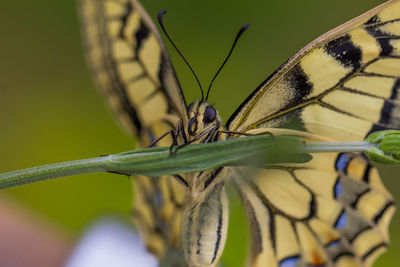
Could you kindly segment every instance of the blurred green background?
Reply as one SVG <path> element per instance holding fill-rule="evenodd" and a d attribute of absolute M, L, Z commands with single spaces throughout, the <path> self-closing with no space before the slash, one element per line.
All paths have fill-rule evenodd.
<path fill-rule="evenodd" d="M 3 172 L 48 163 L 92 157 L 128 150 L 134 147 L 134 138 L 127 135 L 117 126 L 92 83 L 83 58 L 75 1 L 55 0 L 21 1 L 3 1 L 0 11 L 0 171 Z M 209 100 L 220 112 L 225 120 L 252 90 L 290 56 L 319 35 L 383 2 L 379 1 L 353 0 L 325 1 L 316 0 L 298 1 L 214 1 L 154 0 L 142 2 L 153 17 L 161 9 L 169 10 L 164 20 L 168 31 L 189 61 L 204 85 L 208 83 L 226 54 L 239 27 L 246 22 L 252 23 L 250 29 L 245 33 L 231 59 L 216 82 Z M 129 218 L 132 194 L 130 178 L 106 173 L 83 175 L 53 180 L 6 190 L 0 193 L 13 196 L 73 235 L 78 236 L 88 223 L 105 214 L 115 214 L 121 217 Z M 232 199 L 230 234 L 224 258 L 224 266 L 242 266 L 247 249 L 242 240 L 246 238 L 245 220 L 238 199 Z M 400 215 L 396 214 L 391 226 L 392 243 L 387 253 L 380 258 L 375 266 L 398 266 L 400 243 Z M 177 56 L 175 52 L 170 49 L 174 64 L 189 102 L 200 95 L 196 84 L 188 69 Z M 396 199 L 400 199 L 399 168 L 380 167 L 384 182 Z"/>

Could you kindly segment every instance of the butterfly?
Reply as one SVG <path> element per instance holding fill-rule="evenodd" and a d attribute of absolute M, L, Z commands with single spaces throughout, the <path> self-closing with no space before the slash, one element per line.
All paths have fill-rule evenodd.
<path fill-rule="evenodd" d="M 400 51 L 400 1 L 389 1 L 342 25 L 321 36 L 299 51 L 263 82 L 248 96 L 224 124 L 215 108 L 203 98 L 187 104 L 162 38 L 153 21 L 139 2 L 135 0 L 80 0 L 80 9 L 86 54 L 94 79 L 120 122 L 128 131 L 138 136 L 142 147 L 148 146 L 156 140 L 158 146 L 184 145 L 190 143 L 208 143 L 236 137 L 228 132 L 247 134 L 264 133 L 304 133 L 326 141 L 359 141 L 375 130 L 400 128 Z M 389 241 L 388 226 L 395 209 L 393 198 L 382 183 L 376 168 L 372 166 L 366 157 L 358 153 L 321 153 L 313 155 L 313 159 L 305 164 L 278 164 L 265 167 L 220 167 L 212 170 L 184 175 L 153 177 L 136 176 L 134 180 L 134 219 L 149 251 L 165 262 L 181 265 L 183 257 L 189 266 L 217 266 L 226 241 L 229 209 L 225 188 L 226 183 L 233 184 L 243 200 L 251 226 L 251 249 L 248 266 L 371 266 L 377 257 L 387 248 Z"/>

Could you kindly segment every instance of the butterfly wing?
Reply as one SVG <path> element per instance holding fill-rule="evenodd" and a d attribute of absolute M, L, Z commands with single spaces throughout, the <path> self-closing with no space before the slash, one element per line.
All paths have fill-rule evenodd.
<path fill-rule="evenodd" d="M 376 168 L 372 167 L 361 155 L 325 153 L 315 157 L 306 166 L 271 166 L 267 169 L 252 171 L 235 168 L 233 175 L 233 182 L 240 191 L 250 218 L 252 233 L 252 251 L 250 259 L 250 266 L 265 266 L 266 261 L 272 266 L 371 266 L 374 261 L 386 248 L 389 242 L 388 225 L 395 209 L 393 200 L 380 181 Z"/>
<path fill-rule="evenodd" d="M 116 116 L 123 126 L 131 132 L 142 134 L 142 130 L 150 128 L 154 123 L 162 118 L 167 114 L 175 114 L 182 118 L 186 113 L 186 106 L 184 97 L 162 40 L 153 22 L 140 4 L 135 0 L 123 0 L 119 1 L 107 0 L 81 0 L 80 10 L 82 21 L 82 30 L 85 43 L 85 53 L 95 81 L 107 100 Z"/>
<path fill-rule="evenodd" d="M 320 37 L 300 51 L 257 88 L 234 113 L 227 123 L 229 130 L 246 132 L 252 129 L 285 128 L 305 131 L 335 141 L 359 141 L 374 130 L 400 127 L 400 101 L 399 96 L 400 74 L 399 43 L 400 35 L 400 1 L 389 1 Z M 296 266 L 370 266 L 378 255 L 384 251 L 388 243 L 388 225 L 394 210 L 393 200 L 380 181 L 377 171 L 362 155 L 346 153 L 314 154 L 312 162 L 299 166 L 281 165 L 252 172 L 247 170 L 231 169 L 233 181 L 243 198 L 250 218 L 252 229 L 252 254 L 250 260 L 250 266 Z"/>
<path fill-rule="evenodd" d="M 80 11 L 86 56 L 95 81 L 110 105 L 114 113 L 125 129 L 138 135 L 141 146 L 147 146 L 157 137 L 174 128 L 178 119 L 186 117 L 186 105 L 184 97 L 162 40 L 152 20 L 139 3 L 135 0 L 80 0 Z M 181 214 L 185 200 L 184 187 L 169 176 L 157 177 L 149 177 L 137 176 L 134 181 L 134 217 L 149 250 L 161 258 L 165 255 L 167 246 L 173 248 L 177 246 L 180 232 Z M 173 141 L 167 136 L 157 145 L 169 146 Z"/>
<path fill-rule="evenodd" d="M 399 53 L 400 43 L 398 39 L 400 35 L 400 3 L 396 1 L 390 1 L 331 31 L 312 42 L 284 64 L 252 93 L 235 112 L 227 122 L 227 126 L 230 130 L 239 131 L 246 131 L 250 129 L 264 127 L 284 127 L 295 128 L 328 137 L 334 140 L 350 141 L 363 139 L 369 132 L 382 128 L 399 128 L 399 88 L 400 64 Z"/>

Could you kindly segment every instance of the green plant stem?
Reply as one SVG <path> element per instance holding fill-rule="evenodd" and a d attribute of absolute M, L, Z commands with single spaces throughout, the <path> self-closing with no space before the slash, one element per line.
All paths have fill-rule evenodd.
<path fill-rule="evenodd" d="M 304 146 L 298 149 L 299 153 L 313 153 L 336 152 L 364 152 L 376 146 L 365 141 L 360 141 L 362 142 L 330 142 L 312 143 L 308 143 Z"/>
<path fill-rule="evenodd" d="M 99 157 L 101 158 L 95 158 L 78 160 L 44 165 L 25 169 L 8 172 L 0 175 L 0 189 L 3 189 L 20 185 L 41 181 L 62 177 L 86 173 L 100 172 L 105 171 L 105 158 Z"/>
<path fill-rule="evenodd" d="M 366 142 L 344 143 L 304 143 L 296 137 L 284 136 L 271 137 L 267 135 L 258 135 L 240 138 L 234 138 L 224 141 L 205 144 L 195 144 L 186 146 L 178 150 L 175 154 L 171 154 L 169 148 L 150 148 L 131 151 L 101 157 L 51 164 L 0 174 L 0 189 L 61 177 L 69 176 L 78 174 L 109 171 L 129 175 L 142 175 L 155 176 L 202 171 L 220 166 L 237 165 L 242 165 L 256 161 L 263 164 L 270 164 L 286 162 L 302 163 L 312 159 L 307 153 L 324 152 L 360 152 L 371 148 L 371 144 Z"/>

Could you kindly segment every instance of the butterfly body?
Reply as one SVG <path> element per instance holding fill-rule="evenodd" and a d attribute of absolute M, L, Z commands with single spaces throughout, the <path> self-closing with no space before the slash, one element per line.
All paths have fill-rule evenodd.
<path fill-rule="evenodd" d="M 218 142 L 227 138 L 229 132 L 246 134 L 268 132 L 280 134 L 294 134 L 332 141 L 361 141 L 371 132 L 385 128 L 400 129 L 400 0 L 389 1 L 323 35 L 298 52 L 263 82 L 236 110 L 224 125 L 216 110 L 202 99 L 187 105 L 161 36 L 152 20 L 137 0 L 80 0 L 86 52 L 94 78 L 123 126 L 139 136 L 141 146 L 145 147 L 164 135 L 155 145 L 178 148 L 172 152 L 179 153 L 179 147 L 194 143 Z M 134 218 L 149 250 L 163 262 L 171 255 L 176 255 L 182 265 L 197 266 L 217 266 L 225 244 L 228 224 L 228 208 L 224 184 L 232 183 L 243 200 L 251 227 L 251 251 L 248 263 L 251 267 L 266 266 L 371 266 L 376 258 L 385 250 L 389 243 L 388 226 L 395 209 L 392 197 L 382 184 L 377 171 L 365 156 L 358 153 L 320 153 L 313 155 L 313 159 L 307 163 L 279 164 L 257 167 L 221 167 L 203 172 L 171 176 L 151 177 L 137 176 L 134 180 Z"/>
<path fill-rule="evenodd" d="M 178 180 L 183 181 L 187 189 L 187 203 L 183 213 L 183 224 L 181 236 L 181 240 L 185 258 L 190 267 L 211 266 L 215 266 L 222 252 L 225 243 L 228 223 L 228 202 L 224 186 L 224 179 L 226 170 L 219 168 L 214 170 L 179 175 Z M 206 143 L 215 142 L 226 139 L 226 134 L 222 133 L 223 127 L 222 121 L 216 110 L 204 100 L 197 100 L 188 106 L 187 115 L 187 119 L 179 121 L 175 131 L 176 138 L 181 141 L 176 144 L 178 148 L 191 143 Z"/>
<path fill-rule="evenodd" d="M 226 170 L 222 167 L 214 170 L 178 175 L 166 179 L 174 179 L 179 185 L 174 187 L 180 188 L 179 194 L 183 197 L 181 205 L 182 221 L 179 217 L 180 229 L 185 229 L 178 233 L 172 233 L 163 239 L 174 239 L 182 249 L 187 263 L 191 266 L 215 266 L 222 252 L 226 239 L 229 211 L 227 198 L 224 187 Z M 172 148 L 173 153 L 179 153 L 179 149 L 184 146 L 190 144 L 215 142 L 226 139 L 227 135 L 221 131 L 224 131 L 223 123 L 217 111 L 204 100 L 197 100 L 188 105 L 187 114 L 184 118 L 169 116 L 153 124 L 155 128 L 164 129 L 165 125 L 171 126 L 176 125 L 173 129 L 165 132 L 150 132 L 145 145 L 155 141 L 155 133 L 163 137 L 156 140 L 156 145 L 173 144 Z M 163 203 L 156 204 L 159 200 L 161 193 L 154 192 L 151 202 L 155 208 L 163 209 Z M 168 225 L 169 215 L 159 214 L 158 220 Z M 138 180 L 148 184 L 148 177 L 137 177 Z M 138 200 L 138 205 L 143 204 Z M 218 246 L 210 245 L 218 243 Z M 169 232 L 167 227 L 164 231 Z"/>

